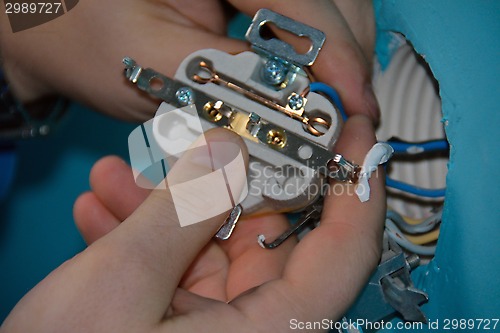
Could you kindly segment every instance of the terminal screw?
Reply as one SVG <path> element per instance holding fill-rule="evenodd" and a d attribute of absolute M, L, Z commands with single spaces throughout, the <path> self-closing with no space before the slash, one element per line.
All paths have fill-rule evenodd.
<path fill-rule="evenodd" d="M 288 71 L 288 66 L 281 61 L 277 59 L 272 58 L 267 60 L 263 68 L 262 72 L 262 76 L 265 82 L 271 85 L 280 85 L 285 79 L 287 75 Z"/>
<path fill-rule="evenodd" d="M 177 99 L 177 100 L 181 106 L 186 106 L 194 103 L 194 94 L 191 88 L 187 87 L 182 87 L 177 90 L 175 95 Z"/>
<path fill-rule="evenodd" d="M 280 149 L 284 147 L 285 147 L 287 141 L 286 134 L 281 130 L 275 129 L 271 129 L 267 134 L 267 142 L 272 146 Z"/>
<path fill-rule="evenodd" d="M 288 106 L 293 110 L 300 110 L 304 107 L 305 103 L 304 99 L 301 95 L 294 93 L 293 93 L 289 96 L 288 101 Z"/>

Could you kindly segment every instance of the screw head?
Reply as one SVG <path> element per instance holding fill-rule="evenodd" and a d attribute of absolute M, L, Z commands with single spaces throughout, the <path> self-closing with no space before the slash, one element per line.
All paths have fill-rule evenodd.
<path fill-rule="evenodd" d="M 132 58 L 128 57 L 124 57 L 122 61 L 125 66 L 128 67 L 133 67 L 137 64 L 136 63 Z"/>
<path fill-rule="evenodd" d="M 284 148 L 287 142 L 287 137 L 284 131 L 279 129 L 272 129 L 268 131 L 267 136 L 267 143 L 272 146 L 279 149 Z"/>
<path fill-rule="evenodd" d="M 276 59 L 268 59 L 265 64 L 262 70 L 262 76 L 265 82 L 272 85 L 278 85 L 282 83 L 285 79 L 288 72 L 288 66 L 280 60 Z"/>
<path fill-rule="evenodd" d="M 177 99 L 177 100 L 181 106 L 186 106 L 194 103 L 194 94 L 191 88 L 187 87 L 182 87 L 177 90 L 175 95 Z"/>
<path fill-rule="evenodd" d="M 288 99 L 288 103 L 289 107 L 293 110 L 299 110 L 303 108 L 305 103 L 304 102 L 304 98 L 298 94 L 294 93 L 292 93 L 289 97 Z"/>
<path fill-rule="evenodd" d="M 214 101 L 209 101 L 204 105 L 203 109 L 207 118 L 211 121 L 213 122 L 217 122 L 221 120 L 223 116 L 221 112 L 220 111 L 223 105 L 223 101 L 219 101 L 213 102 Z"/>

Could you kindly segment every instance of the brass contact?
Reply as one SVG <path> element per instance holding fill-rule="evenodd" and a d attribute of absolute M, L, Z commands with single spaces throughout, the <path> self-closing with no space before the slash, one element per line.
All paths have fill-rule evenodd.
<path fill-rule="evenodd" d="M 221 120 L 223 116 L 220 110 L 222 103 L 221 101 L 213 102 L 214 101 L 209 101 L 204 105 L 203 109 L 207 119 L 213 122 L 217 122 Z"/>
<path fill-rule="evenodd" d="M 287 140 L 286 134 L 283 130 L 271 129 L 267 134 L 267 140 L 268 144 L 276 148 L 282 149 L 281 148 L 285 147 Z"/>

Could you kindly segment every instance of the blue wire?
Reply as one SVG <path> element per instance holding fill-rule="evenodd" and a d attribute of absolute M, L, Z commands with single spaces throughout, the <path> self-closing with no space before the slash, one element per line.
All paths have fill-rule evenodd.
<path fill-rule="evenodd" d="M 445 195 L 446 188 L 438 189 L 430 189 L 422 188 L 409 184 L 393 179 L 387 176 L 386 179 L 386 186 L 393 188 L 422 197 L 435 198 L 444 197 Z"/>
<path fill-rule="evenodd" d="M 449 150 L 449 145 L 447 140 L 432 140 L 434 141 L 429 141 L 421 143 L 411 143 L 396 141 L 389 141 L 385 143 L 389 144 L 393 148 L 396 153 L 402 153 L 413 154 L 425 152 Z"/>
<path fill-rule="evenodd" d="M 328 85 L 324 83 L 318 82 L 314 82 L 309 85 L 311 93 L 312 92 L 316 92 L 323 93 L 335 104 L 341 115 L 344 122 L 347 120 L 347 116 L 341 100 L 339 95 L 335 89 Z"/>
<path fill-rule="evenodd" d="M 421 143 L 409 143 L 397 141 L 391 141 L 387 142 L 394 150 L 397 153 L 415 154 L 425 152 L 449 150 L 449 143 L 445 140 L 435 140 Z M 387 176 L 386 179 L 386 186 L 393 188 L 422 197 L 437 198 L 445 196 L 445 189 L 428 189 L 422 188 L 393 179 Z M 345 123 L 347 116 L 339 95 L 335 89 L 325 83 L 317 82 L 310 83 L 310 91 L 313 92 L 323 93 L 336 105 Z"/>
<path fill-rule="evenodd" d="M 413 154 L 424 153 L 422 152 L 440 151 L 449 150 L 449 145 L 447 140 L 434 140 L 421 143 L 411 143 L 395 141 L 388 141 L 387 143 L 394 149 L 395 153 Z M 386 186 L 419 196 L 433 198 L 445 197 L 445 188 L 441 189 L 428 189 L 422 188 L 406 183 L 393 179 L 388 176 L 386 178 Z"/>

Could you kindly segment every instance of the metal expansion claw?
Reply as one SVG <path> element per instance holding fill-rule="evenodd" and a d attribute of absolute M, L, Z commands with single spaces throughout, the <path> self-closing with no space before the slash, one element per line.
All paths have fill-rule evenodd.
<path fill-rule="evenodd" d="M 319 221 L 323 207 L 323 198 L 321 198 L 307 208 L 306 209 L 303 214 L 298 221 L 282 234 L 272 242 L 268 243 L 265 242 L 266 238 L 263 234 L 258 235 L 257 239 L 258 243 L 262 248 L 269 249 L 273 249 L 279 246 L 293 234 L 300 231 L 304 227 L 309 224 Z"/>
<path fill-rule="evenodd" d="M 229 239 L 237 223 L 243 212 L 243 210 L 242 206 L 238 204 L 231 211 L 225 222 L 218 231 L 215 237 L 219 239 L 225 240 Z"/>

